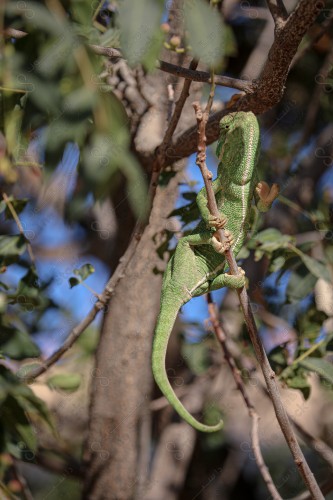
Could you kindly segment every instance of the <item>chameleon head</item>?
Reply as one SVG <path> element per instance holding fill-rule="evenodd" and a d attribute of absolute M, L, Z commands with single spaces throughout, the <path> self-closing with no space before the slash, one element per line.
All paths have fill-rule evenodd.
<path fill-rule="evenodd" d="M 259 151 L 259 125 L 256 116 L 251 112 L 240 111 L 231 113 L 223 117 L 220 122 L 220 134 L 216 152 L 219 159 L 219 164 L 220 174 L 230 176 L 230 180 L 237 182 L 237 180 L 242 184 L 247 183 L 252 177 L 253 170 L 256 164 Z"/>

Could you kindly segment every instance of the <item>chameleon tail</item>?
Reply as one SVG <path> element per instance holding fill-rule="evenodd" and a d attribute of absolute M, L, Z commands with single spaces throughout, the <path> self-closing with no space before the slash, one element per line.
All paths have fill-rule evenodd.
<path fill-rule="evenodd" d="M 185 408 L 177 397 L 169 382 L 165 366 L 165 360 L 168 341 L 175 321 L 179 310 L 184 301 L 177 303 L 170 293 L 170 299 L 165 295 L 158 320 L 154 339 L 152 357 L 152 367 L 155 380 L 160 389 L 169 402 L 181 417 L 188 423 L 196 429 L 203 432 L 215 432 L 223 428 L 223 424 L 222 420 L 217 424 L 213 426 L 206 425 L 201 423 L 192 416 Z"/>

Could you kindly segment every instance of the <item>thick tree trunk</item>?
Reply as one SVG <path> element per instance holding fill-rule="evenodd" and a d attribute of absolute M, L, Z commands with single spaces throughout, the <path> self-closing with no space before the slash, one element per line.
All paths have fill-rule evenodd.
<path fill-rule="evenodd" d="M 135 497 L 138 484 L 138 458 L 143 445 L 149 453 L 149 443 L 140 439 L 140 435 L 147 426 L 142 425 L 149 404 L 152 378 L 150 365 L 152 335 L 159 306 L 161 275 L 153 273 L 154 267 L 163 268 L 163 263 L 156 254 L 156 244 L 153 240 L 154 235 L 165 227 L 165 219 L 172 209 L 177 195 L 177 175 L 166 188 L 158 190 L 149 226 L 146 230 L 138 246 L 136 254 L 109 305 L 103 325 L 101 338 L 96 357 L 96 364 L 92 379 L 92 395 L 90 413 L 89 435 L 85 452 L 85 460 L 87 464 L 84 498 L 97 500 L 104 499 L 129 499 Z"/>

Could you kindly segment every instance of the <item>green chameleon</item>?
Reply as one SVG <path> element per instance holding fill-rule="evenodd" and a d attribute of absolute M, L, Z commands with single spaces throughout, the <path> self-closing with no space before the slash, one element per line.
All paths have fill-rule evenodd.
<path fill-rule="evenodd" d="M 196 429 L 205 432 L 214 432 L 223 428 L 223 421 L 211 426 L 200 423 L 185 408 L 175 394 L 168 380 L 165 365 L 165 359 L 168 341 L 179 309 L 192 298 L 221 288 L 225 286 L 235 289 L 245 287 L 245 273 L 240 267 L 238 276 L 225 273 L 228 267 L 224 254 L 225 250 L 231 247 L 236 257 L 244 242 L 251 218 L 251 204 L 254 197 L 260 211 L 267 211 L 280 191 L 275 183 L 271 188 L 264 182 L 257 183 L 255 171 L 260 149 L 260 135 L 258 122 L 253 112 L 236 112 L 223 117 L 220 123 L 220 135 L 217 147 L 217 155 L 219 159 L 217 177 L 212 184 L 220 217 L 215 217 L 210 214 L 207 205 L 206 188 L 201 189 L 197 197 L 197 204 L 203 219 L 191 234 L 179 240 L 176 249 L 167 266 L 163 280 L 160 312 L 157 323 L 152 352 L 152 367 L 155 380 L 162 392 L 181 417 Z M 221 228 L 225 230 L 226 243 L 221 243 L 217 238 L 216 230 Z"/>

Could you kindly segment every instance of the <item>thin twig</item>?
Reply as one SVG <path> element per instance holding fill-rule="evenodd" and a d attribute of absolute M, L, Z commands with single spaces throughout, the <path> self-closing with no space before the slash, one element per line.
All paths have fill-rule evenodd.
<path fill-rule="evenodd" d="M 292 424 L 304 442 L 317 453 L 321 456 L 323 460 L 327 462 L 333 470 L 333 450 L 323 441 L 319 438 L 312 435 L 288 413 L 288 416 Z M 246 358 L 246 369 L 245 366 L 244 359 L 235 342 L 229 338 L 227 343 L 231 344 L 234 350 L 238 351 L 237 358 L 238 362 L 243 370 L 243 367 L 249 374 L 254 374 L 257 369 L 256 365 L 254 363 L 253 359 Z M 252 379 L 267 398 L 270 398 L 268 391 L 264 384 L 256 379 L 252 378 L 252 375 L 250 375 L 250 380 Z M 331 485 L 330 489 L 323 489 L 326 487 L 326 483 L 320 487 L 324 494 L 333 489 L 333 483 L 330 483 Z M 296 499 L 300 500 L 303 495 L 307 498 L 311 498 L 306 491 Z"/>
<path fill-rule="evenodd" d="M 207 83 L 211 83 L 211 77 L 210 73 L 203 71 L 193 70 L 169 63 L 165 61 L 160 60 L 158 64 L 158 68 L 162 71 L 181 77 L 195 81 L 200 82 Z M 221 75 L 215 75 L 215 84 L 217 85 L 224 86 L 237 89 L 241 91 L 247 92 L 251 92 L 253 88 L 253 82 L 246 80 L 242 80 Z"/>
<path fill-rule="evenodd" d="M 324 495 L 326 495 L 332 491 L 333 489 L 333 478 L 329 478 L 328 480 L 324 482 L 321 486 L 321 490 Z M 301 494 L 287 500 L 311 500 L 314 498 L 306 491 Z"/>
<path fill-rule="evenodd" d="M 27 250 L 31 261 L 34 266 L 35 266 L 35 260 L 31 244 L 27 237 L 25 235 L 23 227 L 16 211 L 10 199 L 4 191 L 2 194 L 3 199 L 11 213 L 14 220 L 18 228 L 21 235 L 23 236 L 27 246 Z"/>
<path fill-rule="evenodd" d="M 28 485 L 24 477 L 21 473 L 19 469 L 15 460 L 14 459 L 13 466 L 13 470 L 15 478 L 18 482 L 20 485 L 21 489 L 21 493 L 24 499 L 25 500 L 33 500 L 33 497 Z"/>
<path fill-rule="evenodd" d="M 276 376 L 270 365 L 261 340 L 258 333 L 248 295 L 244 286 L 243 288 L 237 291 L 250 338 L 252 343 L 266 383 L 274 408 L 277 419 L 296 464 L 303 479 L 307 487 L 314 497 L 314 498 L 324 500 L 323 496 L 313 474 L 310 469 L 299 445 L 283 404 L 279 392 Z M 196 112 L 197 125 L 198 129 L 198 146 L 197 163 L 202 173 L 207 195 L 207 205 L 209 210 L 212 215 L 219 217 L 218 209 L 212 187 L 212 175 L 209 171 L 206 165 L 206 126 L 208 119 L 207 113 L 203 113 L 199 103 L 194 103 L 193 105 Z M 231 274 L 236 275 L 239 273 L 235 258 L 231 249 L 225 252 L 226 260 L 229 266 Z M 224 230 L 220 229 L 218 233 L 221 243 L 225 242 Z"/>
<path fill-rule="evenodd" d="M 289 417 L 296 430 L 299 434 L 306 444 L 317 452 L 323 459 L 323 460 L 327 462 L 333 470 L 333 450 L 322 440 L 313 436 L 291 417 Z"/>
<path fill-rule="evenodd" d="M 305 443 L 317 453 L 321 456 L 323 460 L 327 462 L 333 471 L 333 451 L 331 447 L 327 445 L 324 441 L 319 438 L 312 435 L 298 422 L 288 413 L 289 418 L 298 433 Z M 258 383 L 261 390 L 266 397 L 269 397 L 268 391 L 262 383 Z"/>
<path fill-rule="evenodd" d="M 0 480 L 0 491 L 2 496 L 1 497 L 0 496 L 1 500 L 18 500 L 18 497 L 11 492 L 7 487 L 4 482 Z"/>
<path fill-rule="evenodd" d="M 174 107 L 174 102 L 175 94 L 173 85 L 171 83 L 167 85 L 168 99 L 168 105 L 169 103 L 168 110 L 167 121 L 169 122 L 172 116 L 173 111 Z"/>
<path fill-rule="evenodd" d="M 2 32 L 2 36 L 3 34 L 4 38 L 11 38 L 18 39 L 23 38 L 29 34 L 26 32 L 12 28 L 5 28 Z"/>
<path fill-rule="evenodd" d="M 97 45 L 89 44 L 88 46 L 94 53 L 98 55 L 102 55 L 108 57 L 113 61 L 123 58 L 123 56 L 120 50 L 115 48 L 107 47 L 105 47 Z"/>
<path fill-rule="evenodd" d="M 160 60 L 157 63 L 157 68 L 163 71 L 174 75 L 178 77 L 182 77 L 189 80 L 206 83 L 211 83 L 210 74 L 204 71 L 197 71 L 191 68 L 186 68 Z M 233 88 L 246 92 L 250 92 L 253 88 L 253 83 L 250 81 L 233 78 L 221 75 L 217 75 L 214 82 L 218 85 Z M 119 59 L 123 58 L 122 52 L 119 49 L 111 47 L 106 47 L 94 44 L 87 44 L 88 48 L 97 55 L 101 55 L 110 58 L 111 62 L 115 62 Z M 8 28 L 10 29 L 4 30 L 9 34 L 11 38 L 21 38 L 28 35 L 28 33 Z"/>
<path fill-rule="evenodd" d="M 108 295 L 107 290 L 105 289 L 100 300 L 97 301 L 84 319 L 73 328 L 60 348 L 56 351 L 44 361 L 41 361 L 39 365 L 31 368 L 27 364 L 27 374 L 23 373 L 25 366 L 21 367 L 18 376 L 26 382 L 31 383 L 39 376 L 44 373 L 60 359 L 73 345 L 79 337 L 93 321 L 99 311 L 105 307 L 105 303 L 103 302 Z"/>
<path fill-rule="evenodd" d="M 215 333 L 222 347 L 224 354 L 226 360 L 232 373 L 238 389 L 242 396 L 251 419 L 251 440 L 252 448 L 259 470 L 266 485 L 274 500 L 281 500 L 282 498 L 276 488 L 262 455 L 260 447 L 258 425 L 259 417 L 252 402 L 250 401 L 249 396 L 246 391 L 245 386 L 235 362 L 227 345 L 225 333 L 218 319 L 215 305 L 210 294 L 208 294 L 207 297 L 209 314 L 209 318 Z"/>

